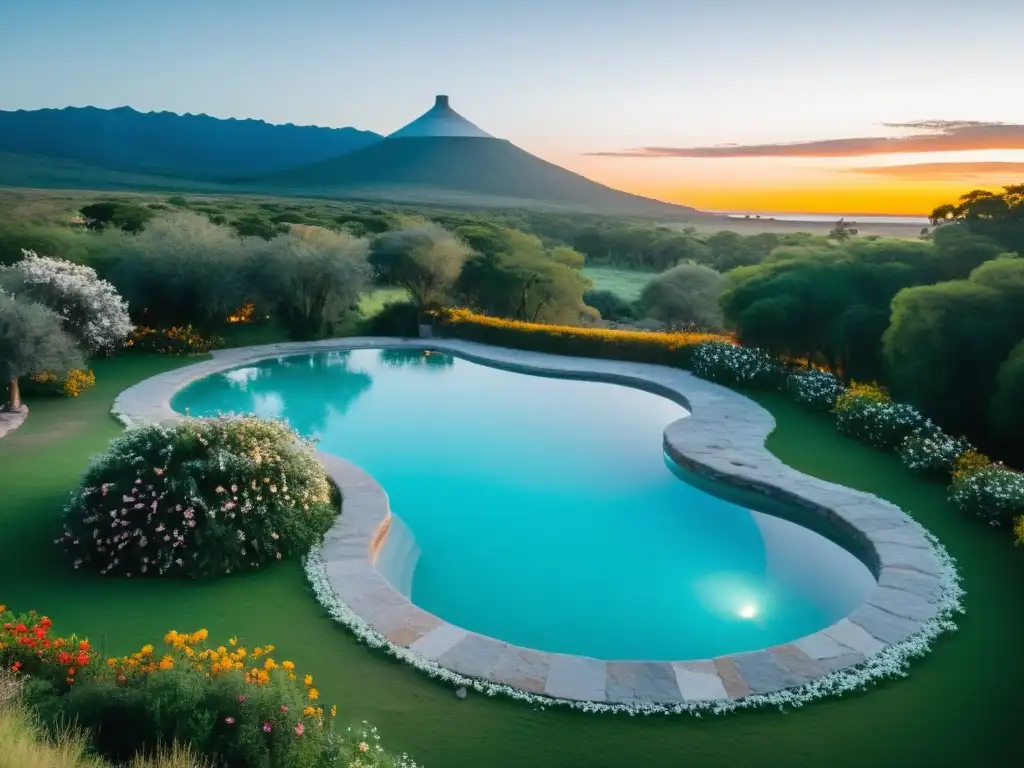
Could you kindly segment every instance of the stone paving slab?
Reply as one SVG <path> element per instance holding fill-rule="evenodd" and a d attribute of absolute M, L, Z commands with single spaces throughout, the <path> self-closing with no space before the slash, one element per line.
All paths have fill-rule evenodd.
<path fill-rule="evenodd" d="M 0 411 L 0 438 L 1 438 L 12 432 L 22 425 L 26 419 L 28 414 L 28 407 L 23 404 L 18 411 Z"/>
<path fill-rule="evenodd" d="M 453 626 L 413 605 L 373 565 L 389 531 L 391 516 L 387 494 L 367 472 L 337 456 L 317 454 L 343 497 L 343 513 L 326 537 L 320 552 L 330 586 L 346 606 L 394 645 L 406 647 L 417 657 L 470 677 L 560 699 L 614 704 L 704 702 L 734 699 L 796 687 L 825 674 L 854 666 L 918 631 L 937 612 L 941 568 L 921 529 L 897 507 L 877 497 L 806 476 L 782 463 L 765 449 L 764 441 L 775 425 L 770 413 L 744 396 L 678 369 L 643 364 L 564 357 L 500 348 L 458 340 L 404 340 L 365 337 L 215 351 L 213 359 L 155 376 L 120 393 L 111 411 L 126 424 L 148 421 L 171 422 L 184 418 L 170 408 L 170 398 L 185 385 L 210 374 L 272 358 L 323 351 L 394 348 L 438 350 L 493 367 L 536 374 L 610 382 L 641 388 L 673 399 L 687 408 L 690 414 L 665 428 L 664 449 L 679 465 L 701 475 L 785 502 L 800 514 L 815 518 L 857 544 L 880 584 L 850 616 L 818 632 L 770 649 L 703 660 L 660 662 L 602 660 L 521 648 Z"/>

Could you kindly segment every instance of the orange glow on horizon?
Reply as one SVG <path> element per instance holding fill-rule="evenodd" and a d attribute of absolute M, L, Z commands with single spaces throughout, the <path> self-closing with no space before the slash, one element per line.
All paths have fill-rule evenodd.
<path fill-rule="evenodd" d="M 796 158 L 632 158 L 577 156 L 560 158 L 561 164 L 596 181 L 624 191 L 705 210 L 744 213 L 792 213 L 927 216 L 936 206 L 954 202 L 968 191 L 979 188 L 997 191 L 1005 185 L 1024 182 L 1024 157 L 1019 153 L 985 153 L 936 153 L 895 156 L 887 163 Z"/>

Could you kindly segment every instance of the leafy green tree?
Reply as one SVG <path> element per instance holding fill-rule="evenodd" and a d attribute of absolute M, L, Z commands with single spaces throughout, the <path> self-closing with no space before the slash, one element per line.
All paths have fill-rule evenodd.
<path fill-rule="evenodd" d="M 928 286 L 913 287 L 900 292 L 893 301 L 892 322 L 884 336 L 884 346 L 890 380 L 895 394 L 921 409 L 949 430 L 977 436 L 984 431 L 987 408 L 995 393 L 995 379 L 1001 365 L 1020 338 L 1010 304 L 1000 291 L 975 280 L 951 281 Z"/>
<path fill-rule="evenodd" d="M 480 254 L 473 257 L 465 264 L 457 284 L 457 290 L 469 305 L 490 315 L 531 322 L 577 323 L 584 308 L 583 295 L 589 284 L 578 271 L 540 254 L 527 252 L 489 256 Z"/>
<path fill-rule="evenodd" d="M 965 227 L 973 233 L 990 238 L 1006 251 L 1024 256 L 1024 184 L 1003 186 L 1002 192 L 996 193 L 986 190 L 974 190 L 961 196 L 957 203 L 943 205 L 936 208 L 930 217 L 934 226 L 953 221 Z M 939 228 L 945 229 L 948 224 Z"/>
<path fill-rule="evenodd" d="M 834 371 L 856 378 L 874 378 L 881 375 L 883 368 L 881 338 L 888 324 L 891 299 L 903 288 L 917 284 L 917 272 L 913 266 L 893 260 L 874 262 L 836 247 L 814 248 L 778 248 L 768 260 L 758 265 L 736 269 L 725 276 L 721 301 L 726 318 L 744 344 L 763 348 L 777 355 L 808 359 L 828 365 Z"/>
<path fill-rule="evenodd" d="M 130 201 L 102 201 L 83 207 L 80 211 L 82 215 L 87 221 L 87 227 L 98 230 L 112 225 L 128 233 L 136 234 L 144 229 L 148 221 L 153 218 L 154 214 L 151 209 Z"/>
<path fill-rule="evenodd" d="M 635 303 L 626 300 L 614 292 L 605 290 L 589 290 L 584 293 L 583 297 L 585 304 L 597 310 L 603 320 L 626 323 L 639 319 L 641 313 Z"/>
<path fill-rule="evenodd" d="M 569 246 L 557 246 L 549 250 L 549 257 L 555 261 L 576 270 L 583 269 L 585 262 L 585 255 Z"/>
<path fill-rule="evenodd" d="M 271 239 L 249 263 L 250 281 L 257 293 L 294 339 L 324 338 L 334 333 L 357 304 L 361 294 L 369 283 L 370 269 L 366 259 L 369 247 L 367 242 L 344 233 L 336 233 L 319 227 L 297 226 L 291 233 Z"/>
<path fill-rule="evenodd" d="M 218 329 L 226 318 L 249 298 L 249 287 L 246 281 L 250 261 L 263 243 L 255 238 L 241 239 L 230 229 L 212 224 L 203 215 L 183 212 L 155 219 L 137 236 L 124 238 L 112 253 L 108 279 L 127 300 L 134 320 L 139 325 L 162 328 L 192 324 L 205 331 Z"/>
<path fill-rule="evenodd" d="M 13 410 L 21 407 L 19 379 L 26 376 L 37 375 L 45 372 L 60 374 L 83 365 L 81 354 L 74 340 L 64 332 L 61 319 L 56 313 L 40 304 L 21 300 L 0 292 L 0 378 L 8 384 L 8 406 Z"/>
<path fill-rule="evenodd" d="M 987 237 L 975 234 L 969 228 L 958 226 L 946 226 L 937 228 L 932 237 L 936 252 L 938 279 L 943 280 L 966 279 L 975 268 L 1004 254 L 1005 249 Z"/>
<path fill-rule="evenodd" d="M 452 289 L 472 251 L 464 241 L 435 223 L 424 222 L 381 235 L 374 245 L 369 260 L 380 281 L 405 288 L 414 302 L 421 308 L 443 304 L 450 300 Z"/>
<path fill-rule="evenodd" d="M 852 222 L 848 222 L 841 218 L 835 224 L 828 234 L 829 238 L 841 243 L 850 240 L 858 234 L 858 230 L 852 226 Z"/>
<path fill-rule="evenodd" d="M 638 304 L 646 316 L 662 321 L 671 328 L 685 328 L 694 327 L 706 330 L 720 330 L 724 322 L 719 300 L 722 283 L 721 275 L 709 267 L 693 264 L 681 264 L 663 273 L 649 282 L 642 291 Z"/>
<path fill-rule="evenodd" d="M 1000 366 L 997 374 L 995 392 L 988 410 L 989 424 L 993 432 L 1008 445 L 1014 444 L 1018 460 L 1024 452 L 1024 448 L 1021 444 L 1021 437 L 1024 433 L 1024 338 L 1012 350 Z"/>

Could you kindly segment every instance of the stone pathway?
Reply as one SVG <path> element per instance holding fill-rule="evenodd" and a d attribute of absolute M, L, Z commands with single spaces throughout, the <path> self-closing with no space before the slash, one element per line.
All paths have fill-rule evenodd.
<path fill-rule="evenodd" d="M 22 425 L 27 418 L 28 412 L 28 406 L 22 405 L 20 410 L 12 412 L 6 411 L 0 412 L 0 438 L 2 438 Z"/>
<path fill-rule="evenodd" d="M 671 424 L 664 433 L 664 449 L 682 466 L 715 480 L 770 496 L 836 530 L 861 548 L 879 583 L 864 605 L 824 630 L 773 648 L 709 659 L 672 662 L 609 661 L 524 649 L 450 625 L 414 605 L 382 576 L 373 563 L 391 517 L 386 492 L 368 473 L 340 458 L 320 453 L 321 460 L 343 493 L 343 513 L 327 536 L 321 551 L 331 589 L 352 612 L 390 643 L 409 650 L 420 663 L 434 663 L 464 676 L 558 699 L 624 705 L 735 701 L 754 694 L 767 694 L 808 685 L 832 673 L 857 667 L 889 647 L 909 640 L 939 615 L 950 575 L 923 530 L 897 507 L 884 500 L 799 473 L 769 453 L 763 443 L 775 424 L 770 414 L 750 399 L 681 370 L 653 365 L 557 356 L 495 347 L 459 340 L 398 340 L 391 338 L 354 338 L 307 343 L 294 343 L 218 351 L 211 360 L 161 374 L 123 391 L 112 409 L 124 423 L 181 419 L 170 407 L 169 400 L 186 383 L 216 372 L 268 358 L 321 351 L 368 348 L 404 348 L 446 351 L 470 360 L 510 370 L 627 384 L 667 396 L 687 406 L 691 415 Z"/>

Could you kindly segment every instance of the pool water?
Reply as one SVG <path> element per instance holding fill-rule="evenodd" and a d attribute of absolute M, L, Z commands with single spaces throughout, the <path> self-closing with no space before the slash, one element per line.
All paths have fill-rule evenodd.
<path fill-rule="evenodd" d="M 418 606 L 460 627 L 525 647 L 612 660 L 688 660 L 758 649 L 790 641 L 827 627 L 863 603 L 876 581 L 855 555 L 824 536 L 787 520 L 745 508 L 688 484 L 665 458 L 661 443 L 666 425 L 688 414 L 681 405 L 660 396 L 618 385 L 526 375 L 488 367 L 443 354 L 406 350 L 352 350 L 269 360 L 207 377 L 184 388 L 171 402 L 176 411 L 197 416 L 239 412 L 286 419 L 302 434 L 319 439 L 318 448 L 355 462 L 381 482 L 400 521 L 394 544 L 405 563 L 383 570 Z"/>

